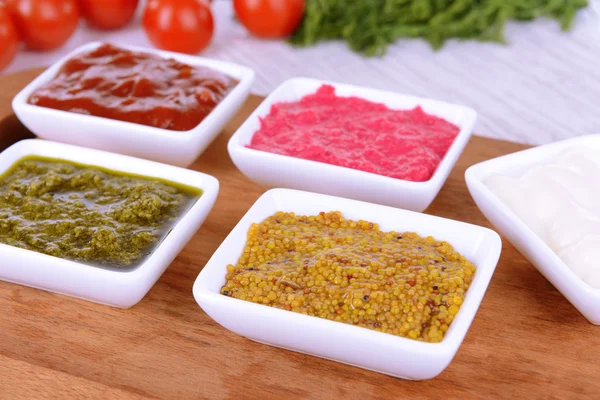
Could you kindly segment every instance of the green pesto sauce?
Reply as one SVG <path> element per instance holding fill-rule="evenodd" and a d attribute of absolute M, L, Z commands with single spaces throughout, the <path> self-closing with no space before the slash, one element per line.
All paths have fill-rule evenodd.
<path fill-rule="evenodd" d="M 166 236 L 174 225 L 202 194 L 201 190 L 158 179 L 127 174 L 97 167 L 73 163 L 67 161 L 34 156 L 21 159 L 0 177 L 0 243 L 6 244 L 62 258 L 98 266 L 120 269 L 131 269 L 140 264 Z"/>

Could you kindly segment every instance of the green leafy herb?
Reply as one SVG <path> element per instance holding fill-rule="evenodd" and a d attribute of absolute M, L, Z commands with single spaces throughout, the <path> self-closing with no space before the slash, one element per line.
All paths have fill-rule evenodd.
<path fill-rule="evenodd" d="M 307 0 L 305 14 L 302 24 L 290 40 L 292 44 L 300 46 L 310 46 L 322 40 L 344 39 L 351 49 L 367 56 L 380 56 L 384 54 L 388 45 L 400 38 L 422 38 L 428 41 L 434 49 L 440 49 L 447 39 L 456 38 L 505 43 L 503 31 L 506 21 L 510 19 L 528 21 L 540 17 L 550 17 L 559 21 L 563 30 L 570 29 L 576 13 L 580 9 L 588 5 L 587 0 Z"/>

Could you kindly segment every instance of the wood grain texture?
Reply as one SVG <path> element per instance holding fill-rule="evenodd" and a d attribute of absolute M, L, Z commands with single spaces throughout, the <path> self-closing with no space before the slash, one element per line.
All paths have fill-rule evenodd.
<path fill-rule="evenodd" d="M 215 21 L 215 34 L 210 45 L 200 56 L 239 63 L 254 69 L 257 74 L 253 92 L 265 96 L 285 80 L 297 76 L 303 76 L 361 85 L 464 104 L 477 110 L 479 114 L 476 131 L 488 137 L 530 144 L 542 144 L 585 134 L 600 133 L 600 68 L 600 0 L 590 0 L 592 7 L 579 13 L 572 33 L 561 32 L 557 22 L 544 19 L 526 23 L 509 22 L 505 28 L 508 45 L 463 41 L 451 41 L 438 53 L 422 40 L 400 40 L 389 48 L 385 57 L 367 59 L 350 51 L 343 42 L 330 42 L 306 49 L 296 49 L 279 40 L 262 40 L 253 37 L 233 19 L 231 0 L 215 0 L 212 5 Z M 51 64 L 76 47 L 89 41 L 104 40 L 116 43 L 151 47 L 138 18 L 122 30 L 108 32 L 95 30 L 81 26 L 65 46 L 51 52 L 21 51 L 8 71 Z"/>
<path fill-rule="evenodd" d="M 430 381 L 412 382 L 394 378 L 341 364 L 256 343 L 225 330 L 209 318 L 196 304 L 192 295 L 192 283 L 213 252 L 264 189 L 248 181 L 233 165 L 226 152 L 226 141 L 261 99 L 252 96 L 221 135 L 192 167 L 197 170 L 216 176 L 221 182 L 221 191 L 213 210 L 200 230 L 141 302 L 129 310 L 120 310 L 0 281 L 0 398 L 107 398 L 290 399 L 335 399 L 430 398 L 543 398 L 547 399 L 596 398 L 600 392 L 599 367 L 600 351 L 599 328 L 590 324 L 506 241 L 498 267 L 472 326 L 454 360 L 440 376 Z M 465 168 L 477 162 L 521 149 L 522 145 L 474 137 L 428 213 L 486 226 L 490 226 L 469 197 L 463 178 Z M 0 121 L 11 114 L 10 101 L 16 90 L 36 74 L 31 72 L 0 78 Z"/>

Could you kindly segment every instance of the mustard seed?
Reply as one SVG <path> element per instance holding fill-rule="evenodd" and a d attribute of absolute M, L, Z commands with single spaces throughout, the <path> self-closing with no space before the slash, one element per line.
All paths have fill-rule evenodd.
<path fill-rule="evenodd" d="M 227 265 L 226 283 L 220 292 L 225 295 L 290 311 L 332 320 L 426 342 L 440 342 L 459 311 L 475 273 L 475 266 L 454 250 L 450 244 L 430 237 L 424 238 L 412 232 L 382 232 L 376 223 L 346 220 L 340 212 L 322 212 L 315 216 L 300 216 L 293 213 L 279 212 L 260 223 L 253 224 L 248 231 L 246 245 L 236 265 Z"/>

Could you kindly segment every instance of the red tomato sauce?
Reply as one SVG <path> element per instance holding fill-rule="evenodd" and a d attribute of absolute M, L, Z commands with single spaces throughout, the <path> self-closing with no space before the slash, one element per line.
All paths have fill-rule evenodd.
<path fill-rule="evenodd" d="M 172 59 L 167 59 L 148 53 L 128 51 L 109 44 L 104 44 L 96 49 L 69 59 L 62 67 L 55 78 L 34 92 L 29 99 L 30 104 L 66 111 L 108 118 L 176 131 L 185 131 L 196 127 L 220 102 L 237 82 L 233 79 L 217 71 L 204 67 L 190 66 Z"/>
<path fill-rule="evenodd" d="M 261 126 L 247 147 L 258 150 L 346 167 L 408 181 L 426 181 L 430 179 L 459 132 L 460 128 L 444 119 L 425 113 L 420 106 L 410 110 L 393 110 L 384 105 L 355 97 L 337 97 L 333 86 L 323 85 L 316 93 L 306 96 L 297 102 L 275 103 L 267 116 L 261 119 Z"/>

